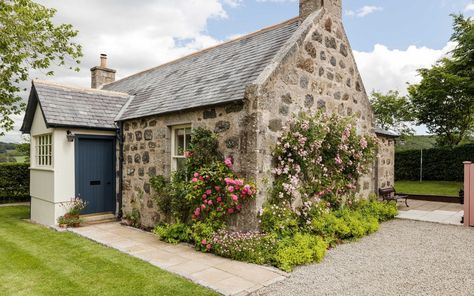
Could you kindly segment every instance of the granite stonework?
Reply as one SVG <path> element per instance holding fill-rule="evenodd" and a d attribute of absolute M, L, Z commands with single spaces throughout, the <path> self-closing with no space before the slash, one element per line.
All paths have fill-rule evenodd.
<path fill-rule="evenodd" d="M 392 137 L 387 137 L 382 135 L 378 135 L 379 141 L 378 153 L 377 158 L 377 168 L 376 166 L 377 174 L 377 184 L 378 188 L 384 188 L 394 186 L 395 179 L 394 176 L 395 147 L 395 139 Z"/>
<path fill-rule="evenodd" d="M 171 127 L 175 125 L 190 124 L 194 127 L 205 127 L 218 133 L 220 149 L 225 156 L 233 156 L 236 170 L 241 176 L 256 182 L 259 191 L 256 200 L 230 223 L 233 227 L 243 230 L 258 228 L 257 212 L 262 206 L 272 185 L 273 176 L 271 172 L 272 160 L 271 152 L 284 127 L 293 114 L 303 112 L 312 113 L 322 110 L 344 116 L 355 116 L 358 133 L 374 135 L 373 114 L 341 20 L 341 0 L 327 0 L 321 3 L 324 8 L 316 10 L 310 5 L 304 8 L 313 9 L 300 25 L 298 29 L 254 82 L 247 86 L 243 103 L 154 116 L 141 119 L 124 121 L 123 211 L 124 215 L 130 214 L 133 209 L 138 209 L 141 214 L 141 222 L 144 226 L 153 227 L 157 222 L 166 220 L 157 208 L 149 182 L 150 177 L 157 175 L 169 176 L 171 168 Z M 375 191 L 378 183 L 393 182 L 393 159 L 388 154 L 393 153 L 387 140 L 387 145 L 380 150 L 385 164 L 381 167 L 375 164 L 368 174 L 360 178 L 358 192 L 362 198 Z M 383 180 L 378 182 L 376 172 L 383 172 Z"/>
<path fill-rule="evenodd" d="M 255 136 L 251 135 L 255 129 L 254 119 L 246 113 L 242 103 L 232 103 L 224 106 L 201 109 L 187 112 L 153 116 L 145 118 L 125 121 L 123 127 L 124 132 L 123 155 L 123 203 L 122 210 L 124 216 L 132 214 L 133 209 L 139 209 L 142 226 L 151 227 L 160 221 L 165 221 L 168 217 L 163 217 L 158 208 L 150 184 L 150 178 L 157 175 L 161 175 L 168 178 L 171 174 L 171 130 L 173 126 L 189 124 L 194 128 L 203 127 L 216 132 L 219 136 L 219 148 L 225 156 L 232 156 L 235 163 L 234 168 L 240 176 L 251 178 L 253 166 L 252 156 Z"/>

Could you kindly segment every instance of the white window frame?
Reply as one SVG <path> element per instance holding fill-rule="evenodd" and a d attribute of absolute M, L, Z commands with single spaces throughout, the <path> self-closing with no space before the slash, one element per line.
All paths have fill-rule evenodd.
<path fill-rule="evenodd" d="M 171 171 L 174 172 L 177 170 L 177 165 L 178 159 L 184 159 L 185 157 L 184 155 L 185 151 L 184 150 L 183 155 L 177 155 L 176 152 L 176 144 L 177 146 L 176 139 L 176 133 L 178 130 L 182 130 L 191 129 L 192 132 L 192 128 L 191 124 L 181 124 L 183 125 L 179 125 L 173 126 L 171 128 Z M 186 147 L 186 135 L 184 138 L 184 147 Z"/>
<path fill-rule="evenodd" d="M 53 166 L 54 145 L 53 144 L 53 136 L 52 132 L 47 134 L 34 135 L 34 163 L 36 167 L 43 167 L 48 168 Z"/>

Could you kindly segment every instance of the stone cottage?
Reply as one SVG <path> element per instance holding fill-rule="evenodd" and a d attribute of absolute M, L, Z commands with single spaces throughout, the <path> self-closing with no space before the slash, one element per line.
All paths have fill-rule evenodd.
<path fill-rule="evenodd" d="M 168 176 L 182 165 L 193 127 L 205 127 L 219 134 L 220 148 L 224 155 L 233 157 L 237 172 L 244 177 L 255 180 L 259 191 L 257 199 L 235 224 L 242 229 L 256 226 L 256 212 L 266 199 L 265 193 L 271 184 L 271 150 L 283 127 L 292 114 L 322 109 L 342 115 L 356 115 L 358 133 L 377 133 L 385 143 L 374 169 L 360 180 L 360 193 L 364 195 L 375 192 L 378 187 L 393 184 L 393 134 L 374 130 L 372 111 L 343 26 L 341 0 L 299 0 L 300 13 L 297 17 L 276 25 L 116 81 L 114 70 L 108 68 L 105 54 L 101 56 L 101 65 L 91 69 L 92 75 L 91 89 L 81 89 L 34 80 L 22 131 L 32 135 L 32 181 L 32 219 L 50 225 L 62 213 L 59 204 L 78 193 L 89 202 L 88 213 L 111 212 L 118 216 L 139 212 L 143 226 L 152 226 L 162 218 L 154 200 L 149 181 L 152 176 L 159 175 Z M 47 190 L 36 188 L 46 182 L 51 188 Z"/>

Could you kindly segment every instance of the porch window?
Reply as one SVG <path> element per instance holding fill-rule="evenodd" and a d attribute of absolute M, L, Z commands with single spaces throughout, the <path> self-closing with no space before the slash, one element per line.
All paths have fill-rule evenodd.
<path fill-rule="evenodd" d="M 176 171 L 185 167 L 185 153 L 189 148 L 190 143 L 191 139 L 191 125 L 184 125 L 182 126 L 177 126 L 172 128 L 172 140 L 171 167 L 172 171 Z"/>
<path fill-rule="evenodd" d="M 51 166 L 52 164 L 52 135 L 50 134 L 46 134 L 44 135 L 34 136 L 35 142 L 35 162 L 37 166 L 41 166 L 42 167 L 47 166 Z"/>

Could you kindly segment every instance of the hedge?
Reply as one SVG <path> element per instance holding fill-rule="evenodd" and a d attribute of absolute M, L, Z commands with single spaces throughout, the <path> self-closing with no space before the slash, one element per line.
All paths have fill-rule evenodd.
<path fill-rule="evenodd" d="M 464 161 L 474 161 L 474 144 L 469 144 L 453 148 L 435 148 L 423 150 L 423 180 L 444 181 L 463 181 L 463 173 L 464 175 L 463 164 Z M 397 152 L 395 156 L 395 180 L 420 180 L 420 150 L 411 150 L 407 151 Z"/>
<path fill-rule="evenodd" d="M 19 202 L 26 201 L 30 201 L 29 188 L 29 182 L 30 178 L 29 171 L 29 164 L 25 163 L 0 163 L 0 203 Z"/>

